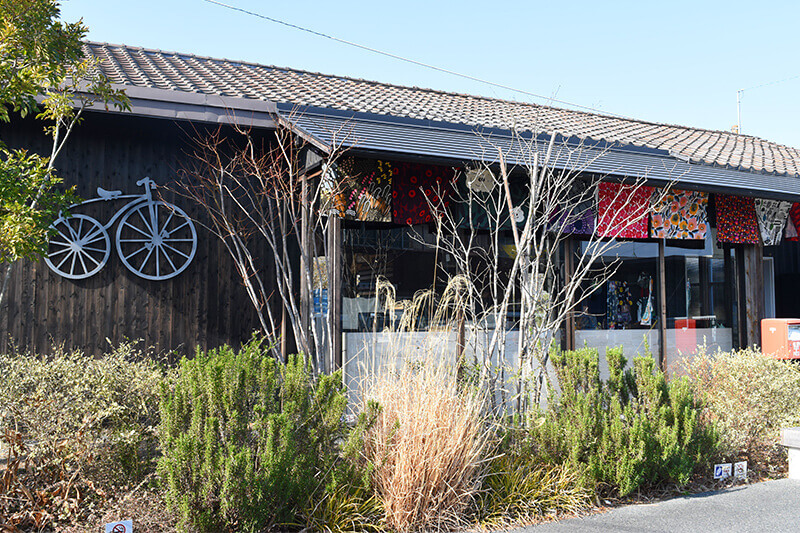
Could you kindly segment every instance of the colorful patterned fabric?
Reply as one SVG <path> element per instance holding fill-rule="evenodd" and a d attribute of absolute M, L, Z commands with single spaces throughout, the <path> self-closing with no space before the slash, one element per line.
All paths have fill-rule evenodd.
<path fill-rule="evenodd" d="M 648 238 L 648 215 L 653 188 L 644 186 L 630 186 L 617 183 L 601 182 L 598 186 L 598 210 L 597 233 L 603 237 L 638 238 Z"/>
<path fill-rule="evenodd" d="M 654 323 L 653 286 L 653 281 L 652 277 L 649 277 L 648 286 L 648 292 L 647 296 L 640 299 L 638 303 L 638 320 L 640 325 L 645 326 L 650 326 Z"/>
<path fill-rule="evenodd" d="M 574 205 L 566 207 L 558 214 L 550 219 L 550 230 L 556 232 L 576 234 L 590 235 L 594 232 L 596 213 L 596 189 L 593 183 L 578 180 L 572 183 L 572 191 L 569 195 L 568 199 L 573 201 Z"/>
<path fill-rule="evenodd" d="M 504 187 L 500 185 L 495 186 L 490 192 L 471 191 L 467 186 L 465 180 L 460 180 L 458 184 L 458 203 L 454 214 L 460 227 L 487 230 L 498 226 L 504 229 L 510 229 L 510 219 Z M 527 218 L 528 206 L 528 189 L 526 180 L 514 180 L 509 182 L 512 204 L 514 206 L 513 217 L 518 227 L 523 227 Z"/>
<path fill-rule="evenodd" d="M 794 203 L 790 209 L 789 214 L 790 218 L 799 234 L 800 232 L 800 203 Z"/>
<path fill-rule="evenodd" d="M 394 163 L 393 168 L 392 191 L 392 219 L 394 223 L 411 225 L 426 223 L 432 220 L 431 206 L 435 209 L 446 209 L 449 205 L 454 185 L 455 175 L 453 168 L 433 165 L 425 165 L 417 163 Z"/>
<path fill-rule="evenodd" d="M 717 226 L 717 240 L 721 242 L 758 244 L 760 241 L 758 225 L 753 199 L 749 198 L 729 195 L 715 195 Z"/>
<path fill-rule="evenodd" d="M 624 329 L 626 325 L 632 322 L 631 308 L 635 305 L 628 283 L 624 281 L 607 281 L 607 307 L 608 329 Z"/>
<path fill-rule="evenodd" d="M 763 243 L 766 246 L 772 246 L 780 243 L 781 237 L 788 218 L 790 209 L 793 205 L 789 202 L 756 198 L 754 202 L 755 209 Z"/>
<path fill-rule="evenodd" d="M 656 190 L 653 195 L 653 204 L 651 216 L 651 236 L 655 238 L 672 239 L 693 239 L 702 240 L 706 237 L 708 226 L 707 211 L 708 197 L 707 193 L 674 189 L 659 198 L 661 190 Z"/>
<path fill-rule="evenodd" d="M 790 207 L 789 216 L 784 231 L 784 239 L 790 241 L 799 241 L 797 228 L 800 221 L 800 203 L 795 203 Z"/>
<path fill-rule="evenodd" d="M 338 167 L 337 182 L 332 193 L 332 209 L 338 212 L 340 217 L 364 221 L 391 222 L 392 162 L 349 157 L 342 160 Z"/>

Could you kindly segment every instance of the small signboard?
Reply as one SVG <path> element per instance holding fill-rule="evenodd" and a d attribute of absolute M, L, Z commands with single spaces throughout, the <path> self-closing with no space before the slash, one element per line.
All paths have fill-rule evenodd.
<path fill-rule="evenodd" d="M 725 463 L 723 464 L 715 464 L 714 467 L 714 476 L 713 474 L 714 479 L 723 479 L 731 477 L 732 471 L 732 463 Z"/>
<path fill-rule="evenodd" d="M 315 315 L 325 315 L 328 311 L 328 290 L 323 288 L 324 289 L 313 289 L 313 311 Z"/>
<path fill-rule="evenodd" d="M 734 463 L 733 468 L 733 474 L 736 479 L 742 479 L 742 480 L 747 478 L 747 461 L 742 461 Z"/>
<path fill-rule="evenodd" d="M 133 533 L 133 520 L 126 520 L 117 522 L 109 523 L 105 525 L 105 533 Z"/>

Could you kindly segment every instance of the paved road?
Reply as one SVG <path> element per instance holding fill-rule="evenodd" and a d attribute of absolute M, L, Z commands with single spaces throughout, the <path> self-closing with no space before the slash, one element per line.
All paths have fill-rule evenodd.
<path fill-rule="evenodd" d="M 783 479 L 730 488 L 726 490 L 683 497 L 652 504 L 634 505 L 623 507 L 601 514 L 549 523 L 515 530 L 516 533 L 544 533 L 641 532 L 645 533 L 680 532 L 800 532 L 800 480 Z"/>

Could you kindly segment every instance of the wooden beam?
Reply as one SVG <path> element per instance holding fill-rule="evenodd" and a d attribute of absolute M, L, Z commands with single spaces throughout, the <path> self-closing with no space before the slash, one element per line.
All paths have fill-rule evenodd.
<path fill-rule="evenodd" d="M 308 341 L 306 357 L 310 360 L 316 360 L 314 340 L 311 334 L 311 324 L 313 308 L 312 291 L 311 283 L 313 283 L 313 259 L 314 255 L 313 242 L 311 236 L 311 214 L 312 210 L 309 204 L 310 191 L 309 176 L 302 173 L 301 178 L 301 220 L 300 253 L 300 314 L 302 334 Z"/>
<path fill-rule="evenodd" d="M 458 321 L 457 344 L 457 348 L 456 359 L 459 363 L 459 373 L 462 366 L 460 363 L 463 356 L 466 345 L 465 314 L 463 310 L 459 311 Z"/>
<path fill-rule="evenodd" d="M 287 312 L 285 306 L 282 306 L 281 319 L 280 325 L 281 331 L 280 337 L 281 341 L 281 356 L 284 363 L 286 363 L 291 350 L 288 335 L 289 330 Z"/>
<path fill-rule="evenodd" d="M 738 331 L 737 322 L 737 318 L 734 313 L 738 306 L 735 303 L 736 294 L 739 294 L 736 290 L 736 274 L 734 266 L 734 259 L 732 256 L 730 244 L 723 244 L 724 276 L 725 281 L 723 287 L 724 300 L 731 332 Z M 738 348 L 739 344 L 738 333 L 736 337 L 732 335 L 733 348 Z"/>
<path fill-rule="evenodd" d="M 739 348 L 743 348 L 748 345 L 746 315 L 746 295 L 745 272 L 745 257 L 743 247 L 739 245 L 734 248 L 735 252 L 736 266 L 736 285 L 737 297 L 736 301 L 738 329 L 738 344 Z"/>

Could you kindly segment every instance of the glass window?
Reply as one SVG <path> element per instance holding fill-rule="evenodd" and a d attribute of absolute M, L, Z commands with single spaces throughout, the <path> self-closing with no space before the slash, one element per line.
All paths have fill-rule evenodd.
<path fill-rule="evenodd" d="M 658 250 L 657 242 L 624 241 L 615 243 L 595 263 L 596 274 L 582 282 L 584 300 L 578 307 L 575 320 L 576 336 L 576 347 L 586 346 L 595 348 L 604 354 L 607 347 L 621 346 L 625 355 L 629 358 L 648 352 L 658 354 L 659 347 Z M 578 251 L 585 253 L 589 243 L 582 242 Z M 606 373 L 605 360 L 601 357 L 601 373 Z"/>
<path fill-rule="evenodd" d="M 683 249 L 667 246 L 665 250 L 665 282 L 667 309 L 667 367 L 672 367 L 682 358 L 696 354 L 704 346 L 711 354 L 719 349 L 726 351 L 733 349 L 734 330 L 733 297 L 732 283 L 726 277 L 726 253 L 729 263 L 733 261 L 731 250 L 714 245 L 716 240 L 712 229 L 708 234 L 702 248 Z M 733 268 L 729 267 L 728 271 L 733 273 Z"/>
<path fill-rule="evenodd" d="M 604 351 L 606 346 L 622 346 L 625 354 L 630 357 L 648 350 L 656 356 L 660 349 L 660 332 L 658 323 L 660 312 L 658 268 L 658 242 L 629 241 L 618 243 L 597 261 L 599 275 L 583 283 L 584 294 L 590 294 L 578 307 L 575 317 L 576 346 L 588 345 Z M 666 343 L 666 361 L 668 368 L 683 357 L 693 355 L 704 345 L 710 351 L 733 349 L 736 330 L 733 249 L 717 247 L 713 228 L 704 241 L 668 241 L 665 247 Z M 602 274 L 602 268 L 612 266 L 610 274 Z M 585 253 L 588 243 L 582 242 L 579 251 Z"/>

